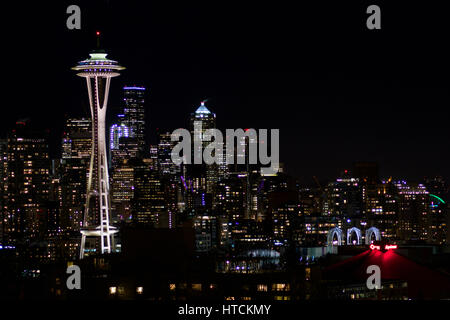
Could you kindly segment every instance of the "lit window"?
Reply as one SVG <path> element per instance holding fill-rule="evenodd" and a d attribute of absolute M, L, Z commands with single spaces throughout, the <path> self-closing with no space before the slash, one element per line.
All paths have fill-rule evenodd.
<path fill-rule="evenodd" d="M 305 268 L 305 280 L 310 280 L 311 276 L 311 269 L 309 268 Z"/>
<path fill-rule="evenodd" d="M 268 290 L 268 289 L 267 285 L 262 284 L 258 284 L 260 285 L 257 285 L 257 291 L 263 292 L 267 292 Z"/>
<path fill-rule="evenodd" d="M 285 301 L 290 300 L 290 296 L 276 296 L 275 295 L 274 300 L 282 301 Z"/>
<path fill-rule="evenodd" d="M 289 284 L 279 283 L 275 284 L 272 285 L 272 290 L 275 291 L 286 291 L 290 290 L 290 288 Z"/>
<path fill-rule="evenodd" d="M 143 287 L 137 287 L 136 290 L 137 295 L 138 294 L 142 294 L 143 292 Z"/>
<path fill-rule="evenodd" d="M 197 291 L 201 291 L 202 289 L 202 285 L 200 284 L 192 284 L 192 290 Z"/>
<path fill-rule="evenodd" d="M 112 295 L 116 294 L 117 290 L 117 287 L 109 287 L 109 293 Z"/>

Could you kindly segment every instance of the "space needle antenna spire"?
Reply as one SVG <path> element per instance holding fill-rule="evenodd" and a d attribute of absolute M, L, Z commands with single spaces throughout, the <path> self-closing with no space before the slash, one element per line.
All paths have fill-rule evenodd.
<path fill-rule="evenodd" d="M 100 35 L 101 35 L 100 31 L 96 31 L 96 48 L 99 49 L 100 49 Z"/>

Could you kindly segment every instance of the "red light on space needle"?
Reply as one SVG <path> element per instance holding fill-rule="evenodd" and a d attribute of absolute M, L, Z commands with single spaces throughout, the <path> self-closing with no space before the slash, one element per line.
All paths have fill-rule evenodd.
<path fill-rule="evenodd" d="M 100 35 L 100 31 L 96 31 L 96 35 L 99 36 Z"/>

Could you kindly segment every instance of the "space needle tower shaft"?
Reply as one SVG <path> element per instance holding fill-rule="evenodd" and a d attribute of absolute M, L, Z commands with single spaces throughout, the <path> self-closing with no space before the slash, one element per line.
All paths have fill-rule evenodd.
<path fill-rule="evenodd" d="M 115 61 L 108 59 L 107 54 L 104 50 L 97 49 L 93 51 L 88 59 L 79 62 L 72 70 L 77 71 L 77 75 L 86 79 L 92 122 L 92 143 L 87 186 L 85 209 L 81 231 L 82 236 L 80 250 L 80 258 L 83 258 L 87 252 L 111 253 L 114 249 L 114 235 L 117 231 L 116 228 L 110 225 L 110 202 L 108 168 L 107 160 L 106 135 L 105 123 L 108 98 L 111 80 L 114 77 L 119 76 L 119 71 L 125 69 Z M 87 238 L 94 238 L 94 246 L 87 250 L 86 245 Z"/>

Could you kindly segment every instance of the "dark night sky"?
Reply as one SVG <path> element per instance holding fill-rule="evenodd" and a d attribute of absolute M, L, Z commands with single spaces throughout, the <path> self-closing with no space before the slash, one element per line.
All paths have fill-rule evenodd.
<path fill-rule="evenodd" d="M 321 2 L 257 2 L 244 6 L 239 2 L 166 2 L 98 1 L 62 1 L 54 4 L 42 1 L 27 4 L 19 3 L 5 10 L 2 22 L 3 76 L 6 81 L 3 85 L 2 137 L 20 117 L 30 117 L 36 126 L 50 128 L 52 135 L 52 154 L 57 155 L 64 114 L 82 115 L 88 112 L 85 83 L 69 69 L 85 57 L 95 46 L 94 30 L 101 30 L 103 37 L 102 42 L 110 57 L 127 67 L 120 78 L 114 78 L 109 103 L 110 115 L 120 106 L 122 85 L 143 84 L 149 88 L 146 102 L 149 137 L 153 136 L 156 128 L 185 127 L 189 115 L 203 98 L 209 98 L 208 107 L 217 114 L 218 126 L 222 128 L 281 128 L 281 157 L 289 172 L 308 181 L 312 175 L 333 178 L 342 169 L 359 160 L 379 160 L 382 175 L 418 179 L 426 175 L 440 174 L 450 179 L 449 122 L 446 111 L 449 106 L 449 61 L 447 16 L 439 1 L 414 4 L 408 1 L 397 1 L 395 6 L 383 2 L 345 1 Z M 365 26 L 367 4 L 379 3 L 382 11 L 382 30 L 368 31 Z M 79 4 L 82 11 L 82 30 L 66 29 L 66 7 L 71 4 Z"/>

